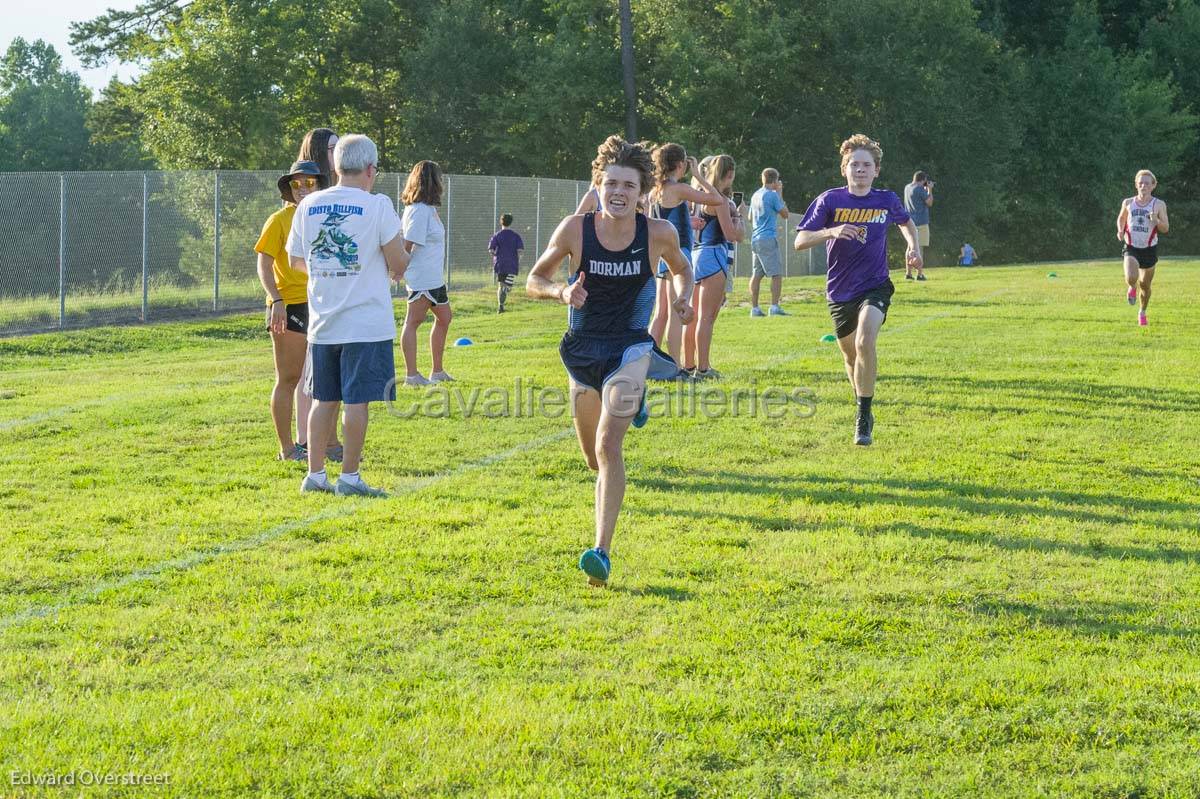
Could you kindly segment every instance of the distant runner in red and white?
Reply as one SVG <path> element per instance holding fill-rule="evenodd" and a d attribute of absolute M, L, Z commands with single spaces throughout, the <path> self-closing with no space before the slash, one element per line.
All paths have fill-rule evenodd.
<path fill-rule="evenodd" d="M 1127 300 L 1130 305 L 1137 303 L 1140 288 L 1140 304 L 1137 323 L 1143 327 L 1148 325 L 1146 313 L 1151 294 L 1151 287 L 1158 258 L 1157 249 L 1158 235 L 1168 233 L 1169 225 L 1166 203 L 1152 195 L 1158 184 L 1156 178 L 1150 170 L 1142 169 L 1135 174 L 1136 196 L 1123 200 L 1116 222 L 1118 238 L 1124 245 L 1123 254 L 1125 276 L 1128 287 Z"/>

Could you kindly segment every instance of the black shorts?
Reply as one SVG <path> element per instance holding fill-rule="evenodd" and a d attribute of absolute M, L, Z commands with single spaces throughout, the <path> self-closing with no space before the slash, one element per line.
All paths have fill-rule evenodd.
<path fill-rule="evenodd" d="M 571 378 L 579 385 L 600 391 L 606 381 L 622 367 L 654 350 L 653 338 L 645 330 L 612 336 L 600 336 L 582 335 L 567 331 L 560 344 L 560 356 Z"/>
<path fill-rule="evenodd" d="M 306 335 L 308 328 L 308 303 L 285 304 L 286 330 Z M 265 318 L 266 328 L 269 332 L 273 306 L 266 307 Z"/>
<path fill-rule="evenodd" d="M 428 290 L 409 291 L 407 302 L 411 303 L 422 296 L 427 298 L 433 306 L 449 305 L 447 287 L 444 285 L 437 288 Z"/>
<path fill-rule="evenodd" d="M 839 339 L 854 333 L 857 328 L 861 310 L 864 305 L 874 306 L 883 312 L 885 320 L 895 288 L 893 282 L 889 279 L 884 283 L 847 302 L 828 302 L 829 310 L 835 326 L 836 335 Z"/>
<path fill-rule="evenodd" d="M 497 284 L 502 284 L 510 288 L 512 288 L 515 282 L 516 274 L 514 273 L 495 273 L 495 279 Z"/>
<path fill-rule="evenodd" d="M 1153 245 L 1145 248 L 1138 248 L 1126 245 L 1123 251 L 1123 255 L 1135 257 L 1140 269 L 1150 269 L 1155 267 L 1158 260 L 1157 249 L 1157 245 Z"/>

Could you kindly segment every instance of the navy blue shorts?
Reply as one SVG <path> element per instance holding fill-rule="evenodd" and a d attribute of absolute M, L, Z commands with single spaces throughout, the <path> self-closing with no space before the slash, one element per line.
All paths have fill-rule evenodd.
<path fill-rule="evenodd" d="M 600 391 L 606 381 L 624 366 L 651 352 L 654 348 L 653 340 L 646 331 L 630 331 L 628 335 L 610 336 L 597 336 L 579 335 L 568 330 L 560 344 L 560 356 L 571 378 L 579 385 Z"/>
<path fill-rule="evenodd" d="M 316 401 L 341 401 L 348 404 L 360 404 L 369 402 L 395 399 L 395 376 L 393 340 L 340 344 L 311 344 L 311 369 L 307 391 Z"/>

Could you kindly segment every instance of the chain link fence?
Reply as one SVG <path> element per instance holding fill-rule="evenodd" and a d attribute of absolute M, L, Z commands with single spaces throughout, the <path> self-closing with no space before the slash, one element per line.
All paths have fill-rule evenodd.
<path fill-rule="evenodd" d="M 137 323 L 261 309 L 264 294 L 257 277 L 254 246 L 265 219 L 281 206 L 276 187 L 277 172 L 152 172 L 0 173 L 0 336 L 104 325 Z M 492 283 L 491 257 L 486 247 L 502 213 L 513 214 L 513 226 L 526 243 L 521 269 L 525 273 L 546 245 L 560 219 L 572 212 L 588 189 L 587 182 L 540 178 L 449 175 L 441 213 L 447 229 L 445 276 L 452 290 L 473 290 Z M 784 245 L 785 275 L 824 272 L 824 251 L 793 252 Z M 374 191 L 387 195 L 402 213 L 399 197 L 407 174 L 380 173 Z M 733 276 L 749 276 L 751 261 L 748 243 L 737 247 Z"/>

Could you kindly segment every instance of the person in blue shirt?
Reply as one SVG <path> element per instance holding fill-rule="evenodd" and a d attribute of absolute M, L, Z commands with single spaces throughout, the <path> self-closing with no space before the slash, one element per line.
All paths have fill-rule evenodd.
<path fill-rule="evenodd" d="M 959 265 L 968 266 L 974 265 L 978 256 L 972 245 L 964 242 L 960 251 Z"/>
<path fill-rule="evenodd" d="M 790 212 L 782 198 L 783 183 L 776 169 L 768 168 L 763 170 L 761 177 L 762 187 L 753 194 L 750 204 L 753 226 L 751 241 L 753 269 L 750 284 L 752 318 L 765 316 L 759 305 L 759 292 L 763 276 L 771 277 L 771 303 L 768 313 L 773 316 L 786 314 L 780 307 L 782 280 L 782 265 L 776 230 L 777 217 L 788 218 Z"/>
<path fill-rule="evenodd" d="M 914 174 L 912 182 L 904 188 L 904 206 L 911 219 L 917 227 L 919 242 L 924 251 L 930 245 L 930 209 L 934 203 L 933 192 L 934 183 L 924 171 L 918 171 Z M 926 280 L 922 265 L 916 269 L 915 280 L 920 281 Z M 913 280 L 914 276 L 912 267 L 906 265 L 905 280 Z"/>

